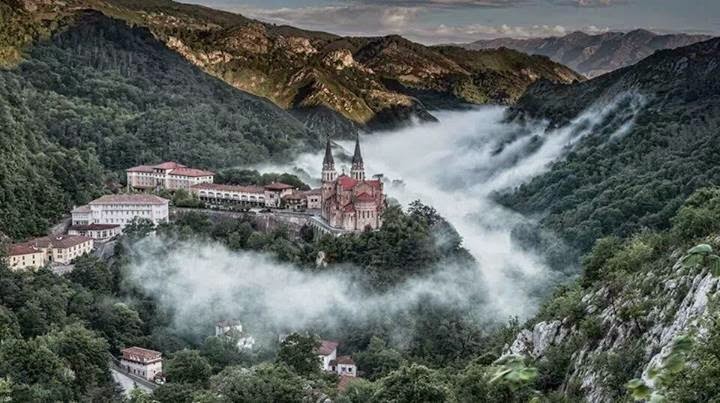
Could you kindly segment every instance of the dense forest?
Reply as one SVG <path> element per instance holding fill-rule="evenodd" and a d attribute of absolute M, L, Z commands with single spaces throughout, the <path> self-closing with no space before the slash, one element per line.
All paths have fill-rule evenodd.
<path fill-rule="evenodd" d="M 683 376 L 665 376 L 651 388 L 641 387 L 640 372 L 654 350 L 644 336 L 653 326 L 664 326 L 654 307 L 673 306 L 684 299 L 695 275 L 704 276 L 720 259 L 712 251 L 719 246 L 712 235 L 720 231 L 720 190 L 708 189 L 695 193 L 673 219 L 671 230 L 653 233 L 643 232 L 625 241 L 612 237 L 600 240 L 583 262 L 583 277 L 559 290 L 527 324 L 488 325 L 473 321 L 465 310 L 424 300 L 418 307 L 358 327 L 351 318 L 330 336 L 343 341 L 342 354 L 353 354 L 363 377 L 338 391 L 336 376 L 321 372 L 315 363 L 318 334 L 330 331 L 316 326 L 291 334 L 286 340 L 252 352 L 239 351 L 232 339 L 212 336 L 198 340 L 179 334 L 172 325 L 172 311 L 163 307 L 129 279 L 126 268 L 135 246 L 152 228 L 139 221 L 129 227 L 111 265 L 90 257 L 78 259 L 76 270 L 62 278 L 44 269 L 34 272 L 12 272 L 0 266 L 0 397 L 23 400 L 123 400 L 110 382 L 107 364 L 110 355 L 134 344 L 163 351 L 168 383 L 158 388 L 151 398 L 159 402 L 294 401 L 330 397 L 340 402 L 394 401 L 432 401 L 455 402 L 498 401 L 525 402 L 531 399 L 556 402 L 575 402 L 587 392 L 575 376 L 577 367 L 602 374 L 596 385 L 615 401 L 629 401 L 631 394 L 659 393 L 676 401 L 707 401 L 718 387 L 712 379 L 720 370 L 720 364 L 711 352 L 720 338 L 715 305 L 709 303 L 706 321 L 673 349 L 673 366 L 661 360 L 657 370 Z M 405 213 L 396 206 L 388 210 L 384 229 L 355 236 L 313 239 L 303 229 L 297 237 L 282 228 L 269 232 L 260 231 L 250 219 L 210 221 L 206 215 L 191 212 L 181 215 L 175 223 L 161 226 L 155 236 L 218 242 L 235 251 L 262 251 L 280 262 L 293 262 L 299 270 L 312 272 L 362 269 L 355 272 L 360 286 L 375 293 L 448 266 L 454 260 L 472 268 L 473 260 L 462 247 L 460 236 L 432 208 L 415 202 Z M 502 356 L 520 330 L 552 319 L 560 319 L 569 330 L 563 342 L 551 343 L 538 357 Z M 397 326 L 413 330 L 410 343 L 394 344 L 392 335 Z M 581 361 L 586 346 L 607 346 L 591 354 L 591 362 Z M 617 344 L 604 345 L 604 340 L 619 331 L 624 334 Z M 326 252 L 328 265 L 317 266 L 318 251 Z M 666 281 L 676 281 L 675 293 L 663 292 Z M 130 401 L 147 402 L 149 397 L 136 391 Z M 611 293 L 611 298 L 590 299 L 599 292 Z M 664 281 L 645 281 L 653 273 Z M 625 330 L 615 330 L 615 321 L 620 321 Z M 653 299 L 637 298 L 638 291 Z M 680 259 L 680 270 L 671 263 Z M 711 244 L 692 248 L 703 241 Z M 592 310 L 587 304 L 601 304 Z M 615 312 L 608 318 L 603 312 Z"/>
<path fill-rule="evenodd" d="M 610 103 L 621 97 L 638 97 L 643 104 L 626 134 L 610 139 L 604 130 L 579 141 L 562 160 L 555 162 L 549 172 L 536 177 L 528 183 L 500 197 L 501 202 L 523 213 L 540 215 L 545 226 L 555 231 L 580 250 L 588 251 L 597 238 L 608 235 L 626 237 L 643 228 L 659 229 L 668 227 L 673 216 L 685 198 L 699 187 L 720 184 L 720 170 L 716 160 L 720 147 L 720 138 L 716 135 L 720 126 L 720 84 L 715 78 L 720 72 L 720 38 L 678 49 L 661 51 L 637 64 L 582 83 L 565 86 L 542 83 L 531 88 L 508 115 L 512 119 L 524 121 L 540 118 L 549 120 L 552 128 L 565 126 L 590 106 Z"/>
<path fill-rule="evenodd" d="M 288 157 L 295 150 L 320 144 L 319 135 L 304 128 L 301 123 L 269 102 L 237 90 L 202 72 L 158 41 L 146 30 L 90 12 L 66 19 L 51 39 L 39 41 L 29 49 L 26 59 L 15 67 L 0 70 L 0 106 L 2 133 L 0 156 L 4 162 L 0 170 L 0 231 L 14 238 L 43 233 L 52 221 L 76 204 L 84 203 L 121 179 L 123 169 L 143 163 L 175 160 L 198 167 L 219 168 Z"/>

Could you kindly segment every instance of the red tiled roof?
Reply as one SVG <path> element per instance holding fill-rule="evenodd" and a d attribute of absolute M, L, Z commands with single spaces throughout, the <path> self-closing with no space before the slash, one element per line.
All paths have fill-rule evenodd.
<path fill-rule="evenodd" d="M 382 184 L 383 183 L 379 180 L 367 180 L 363 182 L 373 187 L 374 188 L 380 188 Z"/>
<path fill-rule="evenodd" d="M 264 188 L 257 186 L 249 186 L 229 185 L 209 183 L 204 183 L 200 184 L 192 185 L 192 189 L 204 190 L 223 191 L 234 192 L 247 193 L 251 193 L 264 194 Z"/>
<path fill-rule="evenodd" d="M 132 347 L 121 350 L 124 359 L 131 361 L 142 362 L 147 362 L 161 359 L 161 353 L 157 351 L 142 348 L 138 347 Z"/>
<path fill-rule="evenodd" d="M 89 203 L 90 205 L 105 204 L 149 204 L 160 205 L 169 203 L 169 201 L 154 195 L 140 194 L 116 194 L 114 195 L 105 195 Z"/>
<path fill-rule="evenodd" d="M 343 207 L 343 211 L 346 212 L 354 212 L 355 210 L 354 205 L 351 203 L 349 203 Z"/>
<path fill-rule="evenodd" d="M 294 189 L 294 186 L 279 182 L 274 182 L 267 185 L 265 185 L 265 189 L 270 190 L 281 190 Z"/>
<path fill-rule="evenodd" d="M 354 179 L 350 177 L 345 175 L 340 175 L 342 176 L 338 177 L 337 181 L 341 186 L 344 190 L 349 190 L 353 188 L 358 182 Z"/>
<path fill-rule="evenodd" d="M 91 212 L 91 210 L 89 206 L 85 205 L 74 208 L 71 212 L 72 213 L 87 213 Z"/>
<path fill-rule="evenodd" d="M 306 196 L 307 195 L 321 195 L 322 193 L 322 189 L 320 188 L 316 188 L 318 189 L 312 189 L 304 192 Z"/>
<path fill-rule="evenodd" d="M 214 176 L 216 173 L 199 169 L 182 167 L 182 168 L 173 169 L 168 174 L 176 176 L 195 177 Z"/>
<path fill-rule="evenodd" d="M 152 167 L 156 169 L 161 169 L 165 170 L 182 168 L 186 168 L 186 166 L 178 163 L 177 162 L 167 161 L 169 162 L 164 162 L 160 164 L 153 166 Z"/>
<path fill-rule="evenodd" d="M 336 350 L 339 344 L 338 342 L 326 340 L 322 340 L 321 343 L 320 347 L 318 349 L 318 354 L 321 355 L 328 355 L 332 354 L 332 352 Z"/>
<path fill-rule="evenodd" d="M 19 256 L 37 253 L 40 253 L 41 251 L 31 243 L 24 243 L 20 244 L 14 244 L 9 246 L 8 251 L 8 256 Z"/>
<path fill-rule="evenodd" d="M 152 166 L 144 165 L 139 165 L 141 166 L 132 167 L 126 170 L 126 172 L 139 172 L 150 173 L 154 171 Z"/>
<path fill-rule="evenodd" d="M 353 359 L 349 356 L 345 355 L 346 356 L 340 356 L 335 360 L 337 364 L 351 365 L 355 365 L 355 363 Z"/>
<path fill-rule="evenodd" d="M 92 238 L 76 235 L 62 235 L 64 236 L 43 237 L 34 239 L 28 242 L 37 247 L 42 248 L 46 248 L 51 245 L 56 248 L 65 249 L 69 248 L 85 243 L 89 241 L 93 241 Z"/>

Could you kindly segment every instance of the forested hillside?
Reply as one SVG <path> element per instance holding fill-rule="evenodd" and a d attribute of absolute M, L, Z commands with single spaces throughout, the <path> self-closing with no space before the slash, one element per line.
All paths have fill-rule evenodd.
<path fill-rule="evenodd" d="M 469 51 L 461 49 L 437 49 L 414 43 L 398 36 L 359 38 L 347 38 L 325 33 L 263 23 L 239 15 L 198 6 L 181 4 L 168 0 L 137 1 L 133 0 L 91 0 L 49 1 L 25 0 L 25 4 L 33 18 L 41 17 L 46 23 L 61 15 L 83 8 L 98 10 L 107 15 L 149 28 L 157 38 L 207 72 L 244 91 L 267 98 L 279 106 L 290 111 L 307 125 L 340 136 L 351 136 L 356 127 L 368 129 L 386 128 L 406 124 L 412 116 L 426 121 L 435 119 L 426 110 L 435 107 L 458 107 L 467 103 L 513 103 L 531 83 L 539 79 L 567 82 L 583 78 L 571 70 L 544 57 L 527 55 L 514 51 L 505 50 Z"/>
<path fill-rule="evenodd" d="M 175 160 L 200 167 L 217 168 L 287 157 L 295 150 L 320 145 L 320 135 L 307 129 L 297 120 L 270 102 L 242 92 L 203 72 L 155 39 L 147 29 L 128 26 L 125 22 L 111 19 L 95 12 L 87 12 L 63 19 L 51 39 L 39 41 L 26 50 L 25 60 L 17 66 L 0 70 L 0 109 L 4 117 L 0 154 L 3 161 L 0 191 L 0 231 L 14 237 L 43 233 L 49 221 L 66 212 L 72 205 L 86 202 L 101 190 L 106 180 L 118 180 L 114 174 L 128 167 L 150 161 Z"/>
<path fill-rule="evenodd" d="M 628 100 L 634 100 L 636 106 L 641 105 L 633 123 L 624 134 L 610 138 L 603 130 L 579 141 L 564 159 L 553 164 L 550 171 L 500 198 L 502 202 L 524 213 L 541 215 L 543 224 L 556 231 L 578 248 L 587 252 L 597 238 L 607 235 L 627 236 L 643 228 L 659 229 L 668 227 L 671 218 L 686 197 L 699 187 L 720 183 L 720 167 L 717 163 L 717 156 L 720 151 L 720 139 L 717 135 L 720 125 L 720 83 L 716 78 L 720 72 L 720 39 L 714 39 L 683 48 L 661 51 L 633 66 L 610 73 L 592 80 L 567 86 L 539 83 L 530 89 L 508 115 L 509 119 L 523 120 L 548 119 L 552 128 L 565 126 L 590 106 L 601 106 L 623 99 L 627 110 L 631 110 Z M 607 125 L 613 123 L 610 116 Z"/>

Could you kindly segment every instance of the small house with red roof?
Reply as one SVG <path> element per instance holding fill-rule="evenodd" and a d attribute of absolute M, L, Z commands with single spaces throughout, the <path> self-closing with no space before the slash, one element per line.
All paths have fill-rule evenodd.
<path fill-rule="evenodd" d="M 322 171 L 321 204 L 321 217 L 330 227 L 346 231 L 359 232 L 368 229 L 374 230 L 380 228 L 382 224 L 382 214 L 386 206 L 382 180 L 377 179 L 367 180 L 358 136 L 356 140 L 350 175 L 342 174 L 338 176 L 335 168 L 330 141 L 327 141 Z"/>
<path fill-rule="evenodd" d="M 323 340 L 318 348 L 318 356 L 321 362 L 321 366 L 324 371 L 337 373 L 338 375 L 342 376 L 357 377 L 357 368 L 353 360 L 350 356 L 337 356 L 337 350 L 339 343 L 335 341 Z"/>
<path fill-rule="evenodd" d="M 143 378 L 149 381 L 154 381 L 157 376 L 162 376 L 162 355 L 160 352 L 139 347 L 131 347 L 121 350 L 122 356 L 120 362 L 120 368 L 124 370 L 129 374 Z"/>

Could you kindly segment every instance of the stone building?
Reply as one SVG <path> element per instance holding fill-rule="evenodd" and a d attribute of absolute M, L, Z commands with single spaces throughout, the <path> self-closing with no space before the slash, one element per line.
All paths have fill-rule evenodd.
<path fill-rule="evenodd" d="M 124 370 L 128 373 L 145 379 L 149 381 L 154 381 L 157 376 L 162 376 L 162 355 L 160 352 L 138 347 L 132 347 L 121 350 L 122 356 L 120 362 L 120 368 Z"/>
<path fill-rule="evenodd" d="M 169 201 L 154 195 L 140 194 L 117 194 L 103 196 L 91 202 L 87 205 L 75 208 L 71 211 L 72 219 L 72 226 L 85 226 L 93 224 L 112 225 L 119 225 L 121 229 L 136 218 L 148 219 L 155 225 L 169 221 Z"/>
<path fill-rule="evenodd" d="M 367 180 L 358 137 L 356 140 L 350 176 L 343 174 L 338 176 L 335 168 L 330 141 L 327 141 L 322 170 L 321 205 L 321 217 L 331 227 L 348 231 L 358 232 L 368 229 L 378 229 L 382 224 L 382 216 L 385 206 L 385 198 L 382 181 L 377 179 Z"/>
<path fill-rule="evenodd" d="M 196 194 L 200 200 L 210 204 L 238 205 L 242 207 L 266 207 L 266 193 L 264 188 L 259 186 L 248 186 L 228 185 L 209 183 L 195 184 L 190 189 L 192 193 Z"/>
<path fill-rule="evenodd" d="M 126 170 L 127 182 L 127 186 L 128 190 L 158 190 L 162 189 L 171 190 L 175 190 L 182 189 L 189 190 L 191 186 L 201 183 L 213 183 L 215 174 L 214 172 L 193 168 L 174 162 L 166 162 L 156 165 L 143 165 L 130 168 Z"/>
<path fill-rule="evenodd" d="M 11 269 L 16 270 L 32 268 L 40 268 L 52 263 L 67 264 L 71 263 L 75 258 L 91 252 L 94 246 L 93 239 L 84 236 L 68 235 L 62 236 L 53 236 L 37 238 L 24 243 L 16 244 L 10 246 L 6 258 L 6 262 Z"/>

